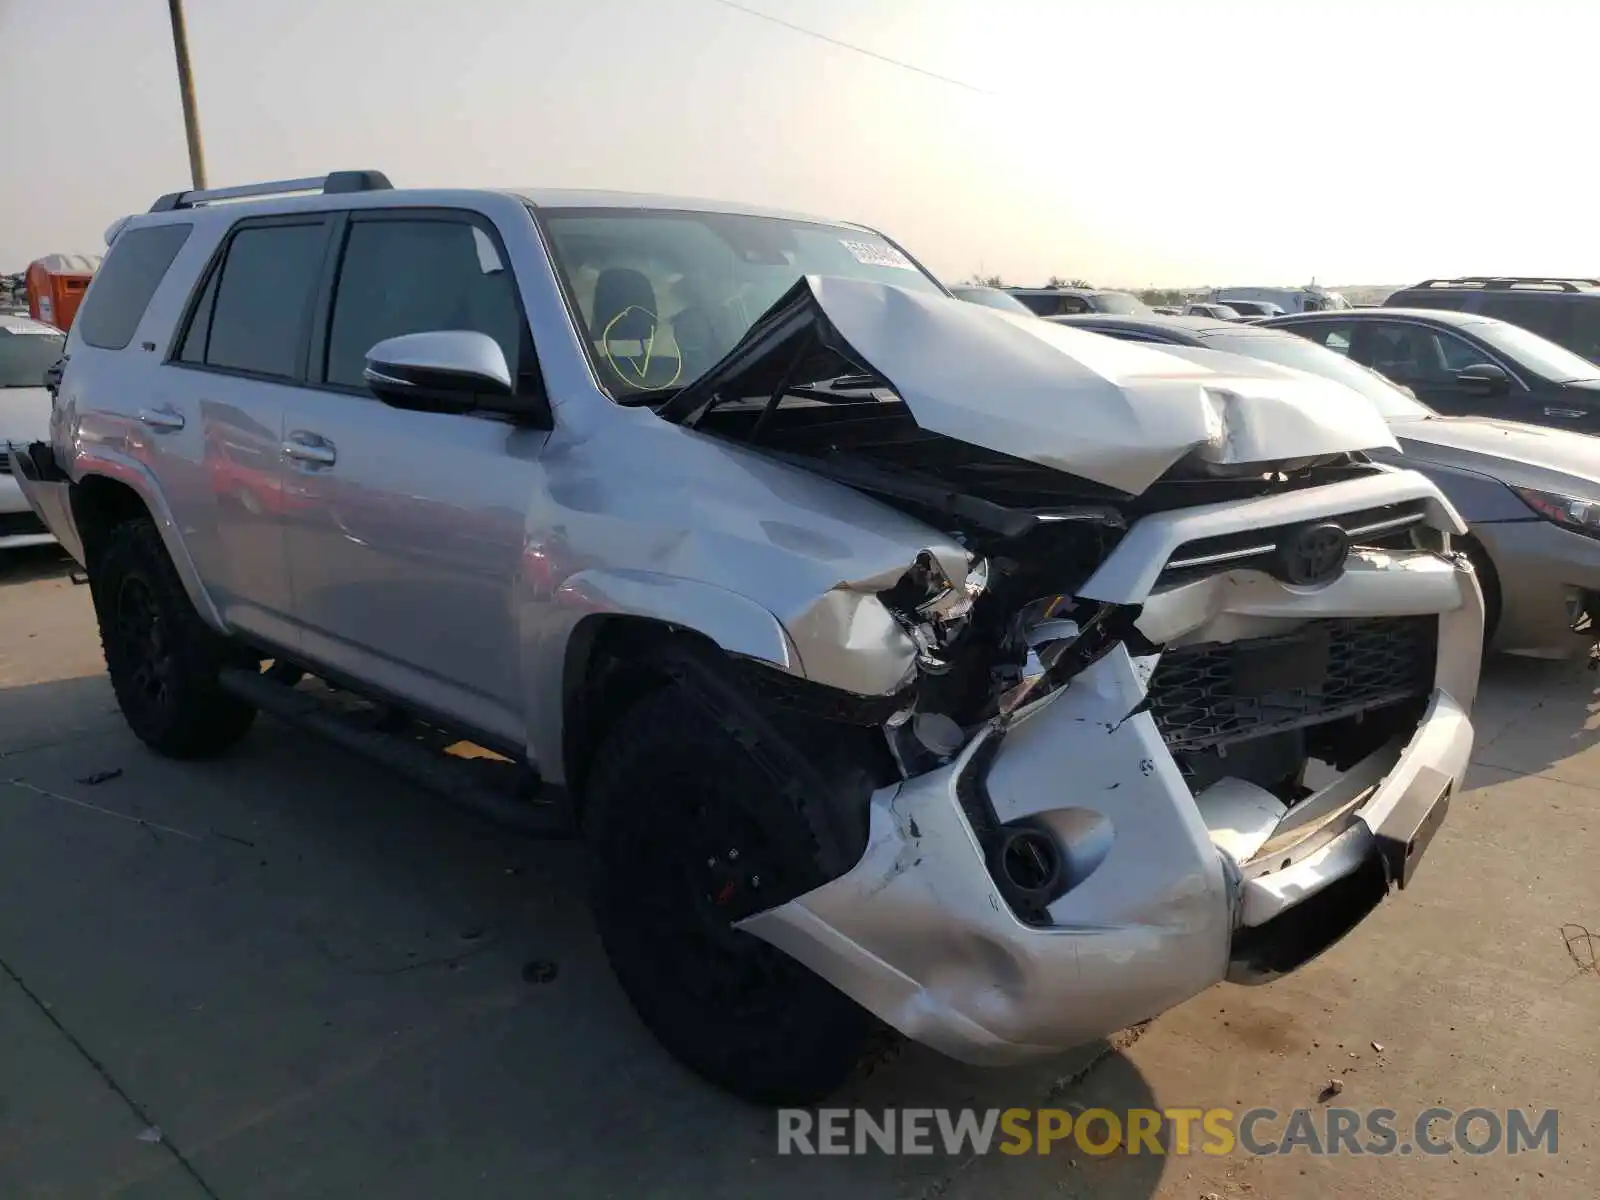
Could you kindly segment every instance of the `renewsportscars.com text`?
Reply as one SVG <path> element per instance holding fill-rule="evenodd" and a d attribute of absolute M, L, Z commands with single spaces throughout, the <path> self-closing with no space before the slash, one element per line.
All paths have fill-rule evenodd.
<path fill-rule="evenodd" d="M 1199 1108 L 1133 1109 L 887 1109 L 874 1112 L 862 1109 L 778 1110 L 778 1153 L 807 1155 L 922 1154 L 1045 1154 L 1070 1151 L 1092 1156 L 1114 1153 L 1168 1155 L 1428 1155 L 1558 1152 L 1558 1110 L 1428 1108 L 1406 1119 L 1393 1109 L 1320 1108 L 1294 1110 Z"/>

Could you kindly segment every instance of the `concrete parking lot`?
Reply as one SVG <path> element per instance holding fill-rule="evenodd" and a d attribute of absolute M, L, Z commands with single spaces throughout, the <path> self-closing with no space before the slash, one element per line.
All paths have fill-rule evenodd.
<path fill-rule="evenodd" d="M 1290 979 L 1261 989 L 1219 988 L 1135 1033 L 1029 1070 L 976 1071 L 908 1050 L 841 1101 L 869 1106 L 1315 1107 L 1331 1079 L 1341 1083 L 1337 1103 L 1413 1114 L 1430 1106 L 1559 1109 L 1556 1155 L 1164 1158 L 1146 1156 L 779 1158 L 773 1117 L 725 1098 L 684 1073 L 644 1033 L 610 978 L 585 911 L 573 847 L 517 841 L 374 769 L 263 719 L 238 753 L 221 762 L 181 765 L 154 758 L 125 731 L 104 676 L 86 588 L 74 586 L 59 555 L 44 552 L 0 561 L 0 1197 L 444 1197 L 951 1197 L 1441 1197 L 1593 1194 L 1600 1140 L 1600 983 L 1587 930 L 1600 934 L 1600 734 L 1595 677 L 1576 667 L 1512 661 L 1492 663 L 1481 699 L 1475 773 L 1413 885 L 1331 953 Z"/>

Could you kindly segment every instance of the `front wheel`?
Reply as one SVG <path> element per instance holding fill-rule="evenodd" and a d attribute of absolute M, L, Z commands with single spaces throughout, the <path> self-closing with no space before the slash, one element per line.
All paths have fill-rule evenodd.
<path fill-rule="evenodd" d="M 703 1078 L 747 1100 L 770 1105 L 806 1105 L 824 1099 L 879 1058 L 895 1039 L 879 1021 L 808 969 L 767 942 L 732 927 L 741 919 L 823 884 L 818 833 L 803 814 L 794 778 L 775 778 L 772 765 L 787 756 L 762 743 L 764 725 L 743 728 L 680 682 L 648 695 L 617 720 L 599 748 L 586 790 L 585 826 L 593 906 L 606 953 L 631 1004 L 664 1047 Z"/>
<path fill-rule="evenodd" d="M 218 754 L 234 745 L 249 730 L 255 709 L 220 690 L 218 672 L 228 655 L 227 642 L 205 625 L 191 604 L 154 524 L 144 517 L 115 526 L 89 575 L 108 674 L 121 711 L 134 734 L 158 752 L 173 758 L 195 758 Z"/>

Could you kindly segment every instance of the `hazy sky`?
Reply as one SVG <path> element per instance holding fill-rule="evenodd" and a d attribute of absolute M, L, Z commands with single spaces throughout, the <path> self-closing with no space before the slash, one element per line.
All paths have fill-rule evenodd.
<path fill-rule="evenodd" d="M 1597 274 L 1596 168 L 1589 163 L 1600 5 L 1561 0 L 739 0 L 746 6 L 971 85 L 957 86 L 814 39 L 710 0 L 186 0 L 209 180 L 216 185 L 372 166 L 401 185 L 589 186 L 725 197 L 862 220 L 891 232 L 950 282 L 981 269 L 1027 284 L 1057 273 L 1109 284 L 1396 282 L 1450 272 Z M 98 251 L 108 223 L 187 183 L 187 159 L 164 0 L 0 0 L 0 270 L 16 270 L 45 252 Z"/>

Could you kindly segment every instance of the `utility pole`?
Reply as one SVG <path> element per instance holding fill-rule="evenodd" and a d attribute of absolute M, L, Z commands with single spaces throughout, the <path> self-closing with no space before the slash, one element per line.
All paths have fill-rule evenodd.
<path fill-rule="evenodd" d="M 181 0 L 168 0 L 192 180 L 194 189 L 204 189 L 206 185 L 205 169 L 190 65 L 185 21 Z"/>

